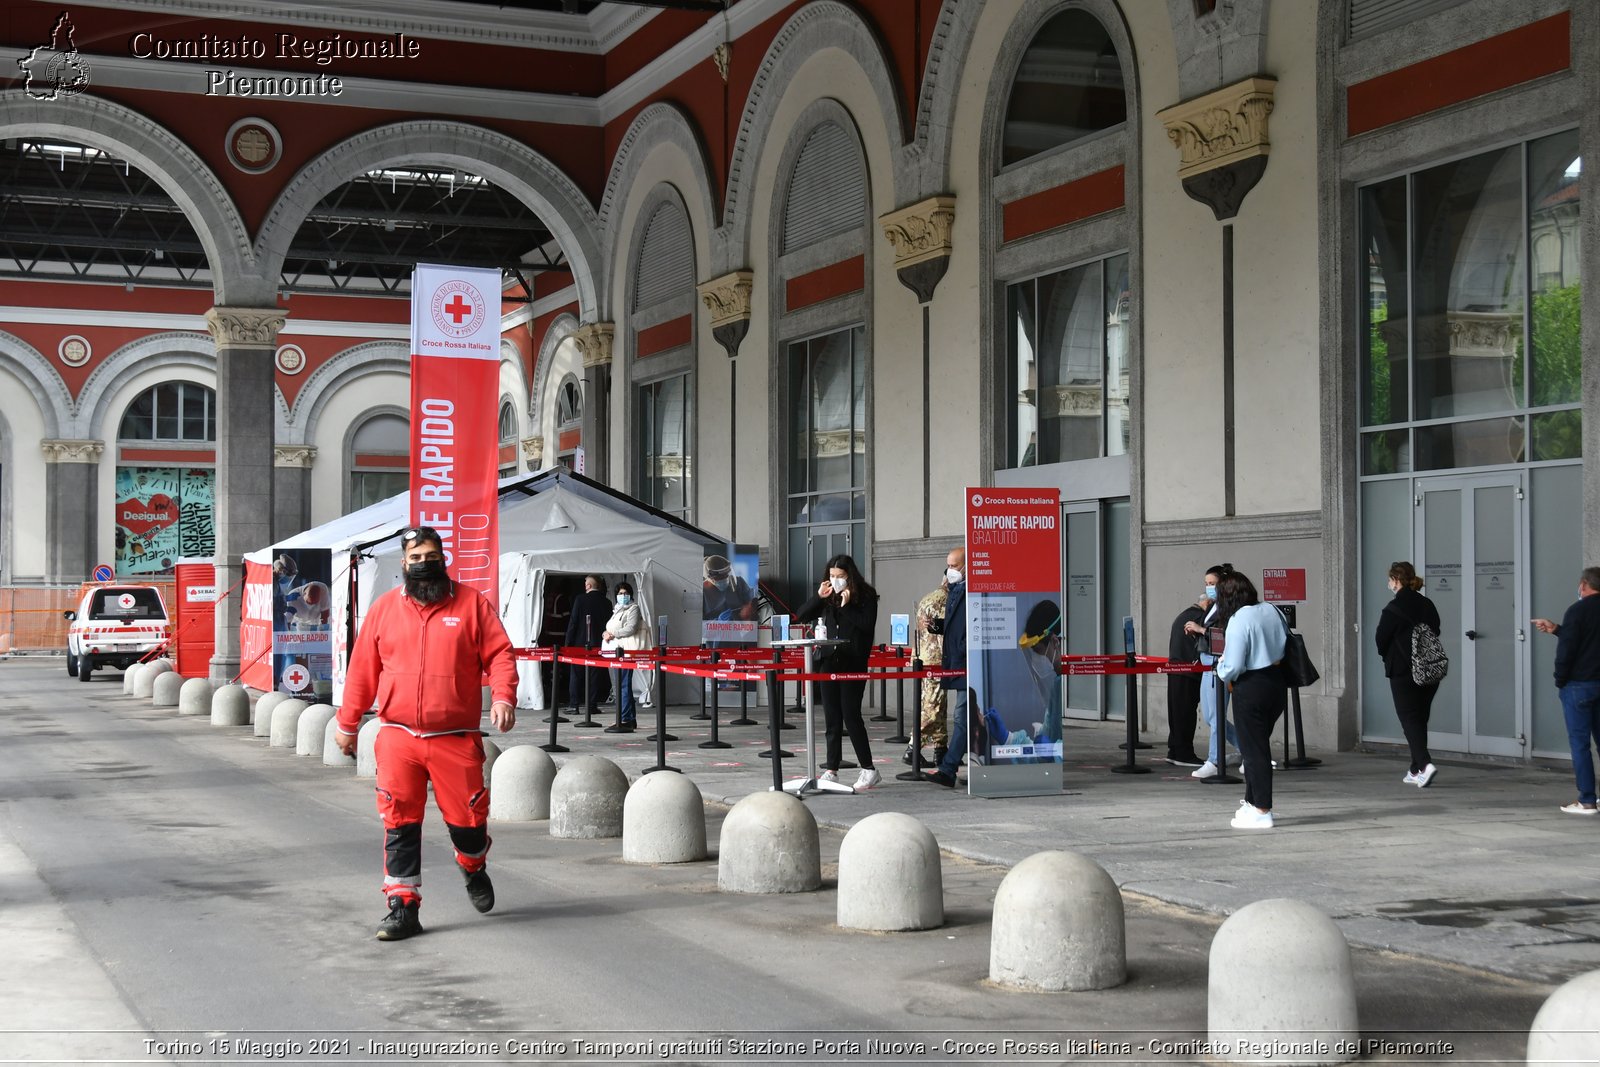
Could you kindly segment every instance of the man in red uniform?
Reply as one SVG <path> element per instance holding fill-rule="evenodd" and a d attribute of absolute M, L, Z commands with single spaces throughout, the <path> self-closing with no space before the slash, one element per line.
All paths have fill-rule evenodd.
<path fill-rule="evenodd" d="M 403 531 L 404 587 L 388 591 L 374 602 L 352 649 L 343 702 L 337 716 L 336 743 L 347 756 L 355 754 L 359 722 L 376 697 L 380 727 L 376 738 L 377 802 L 386 830 L 384 892 L 391 910 L 375 934 L 379 940 L 399 940 L 420 933 L 421 832 L 429 781 L 450 835 L 472 905 L 483 914 L 493 909 L 494 891 L 486 870 L 488 791 L 484 784 L 480 678 L 487 672 L 492 687 L 491 723 L 503 733 L 514 726 L 517 676 L 511 642 L 492 604 L 476 590 L 455 584 L 447 575 L 440 536 L 432 527 L 420 526 Z"/>

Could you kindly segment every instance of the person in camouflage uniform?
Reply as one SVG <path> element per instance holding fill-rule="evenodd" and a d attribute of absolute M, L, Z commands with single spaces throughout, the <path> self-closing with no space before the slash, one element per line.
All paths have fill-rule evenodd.
<path fill-rule="evenodd" d="M 920 706 L 922 740 L 934 746 L 932 764 L 937 765 L 948 747 L 948 729 L 945 692 L 938 678 L 922 680 Z M 916 626 L 918 635 L 917 655 L 925 666 L 937 666 L 941 662 L 943 639 L 941 634 L 930 632 L 927 624 L 931 619 L 942 623 L 948 598 L 948 589 L 942 584 L 918 601 Z M 908 764 L 912 763 L 912 749 L 908 746 L 904 761 Z"/>

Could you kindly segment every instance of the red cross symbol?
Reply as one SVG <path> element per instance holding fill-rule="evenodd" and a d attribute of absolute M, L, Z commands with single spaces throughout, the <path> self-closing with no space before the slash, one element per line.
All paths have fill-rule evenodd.
<path fill-rule="evenodd" d="M 290 690 L 297 692 L 305 688 L 310 680 L 309 673 L 304 666 L 296 664 L 283 673 L 283 681 Z"/>
<path fill-rule="evenodd" d="M 471 314 L 473 310 L 470 304 L 464 302 L 460 294 L 456 293 L 452 296 L 451 300 L 444 308 L 445 312 L 450 315 L 455 324 L 459 326 L 464 319 Z"/>

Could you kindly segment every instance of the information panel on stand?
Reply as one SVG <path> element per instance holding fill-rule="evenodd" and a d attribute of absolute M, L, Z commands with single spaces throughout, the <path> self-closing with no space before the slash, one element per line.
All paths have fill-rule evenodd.
<path fill-rule="evenodd" d="M 1060 598 L 1062 553 L 1059 494 L 1055 488 L 988 487 L 968 489 L 966 514 L 968 783 L 972 795 L 994 797 L 1059 793 L 1061 786 L 1063 682 L 1059 674 L 1063 620 Z"/>

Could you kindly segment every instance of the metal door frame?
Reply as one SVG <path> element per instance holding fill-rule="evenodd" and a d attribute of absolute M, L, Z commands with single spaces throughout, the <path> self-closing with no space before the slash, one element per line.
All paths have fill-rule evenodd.
<path fill-rule="evenodd" d="M 1513 693 L 1516 704 L 1514 722 L 1515 736 L 1509 739 L 1478 735 L 1476 728 L 1478 691 L 1476 671 L 1466 672 L 1466 664 L 1473 661 L 1465 634 L 1445 635 L 1445 647 L 1452 661 L 1452 669 L 1461 672 L 1463 709 L 1461 735 L 1429 733 L 1429 745 L 1470 753 L 1523 758 L 1527 753 L 1530 704 L 1527 684 L 1528 658 L 1526 622 L 1529 587 L 1528 509 L 1526 505 L 1526 473 L 1518 469 L 1490 473 L 1417 477 L 1413 483 L 1414 516 L 1413 531 L 1414 556 L 1423 563 L 1418 574 L 1426 573 L 1426 493 L 1438 491 L 1461 492 L 1462 617 L 1468 629 L 1476 629 L 1476 490 L 1484 488 L 1509 488 L 1514 491 L 1518 512 L 1513 521 L 1515 571 L 1513 584 L 1515 640 Z"/>
<path fill-rule="evenodd" d="M 1105 546 L 1103 508 L 1101 499 L 1061 503 L 1061 563 L 1062 587 L 1060 594 L 1064 618 L 1070 590 L 1071 572 L 1067 564 L 1069 539 L 1067 517 L 1073 514 L 1087 514 L 1093 516 L 1095 573 L 1094 649 L 1104 648 L 1104 600 Z M 1063 687 L 1063 718 L 1084 721 L 1106 721 L 1107 709 L 1106 676 L 1096 678 L 1097 707 L 1093 709 L 1074 708 L 1068 699 L 1070 692 L 1066 676 L 1062 676 L 1060 683 Z"/>

